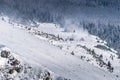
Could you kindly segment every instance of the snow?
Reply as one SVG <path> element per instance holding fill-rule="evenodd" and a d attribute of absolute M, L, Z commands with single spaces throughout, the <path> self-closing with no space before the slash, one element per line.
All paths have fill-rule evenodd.
<path fill-rule="evenodd" d="M 113 79 L 120 80 L 115 76 L 120 74 L 118 70 L 120 69 L 119 63 L 120 64 L 116 54 L 112 52 L 108 51 L 101 50 L 94 47 L 95 45 L 99 44 L 104 45 L 104 43 L 97 43 L 96 38 L 96 37 L 87 33 L 81 32 L 83 33 L 64 32 L 64 29 L 60 28 L 61 27 L 54 25 L 56 24 L 40 23 L 38 28 L 32 28 L 32 30 L 30 31 L 23 28 L 21 28 L 14 23 L 14 26 L 10 24 L 6 21 L 4 21 L 0 19 L 0 44 L 3 45 L 7 46 L 15 55 L 19 56 L 20 60 L 29 64 L 35 67 L 41 67 L 41 66 L 53 72 L 53 74 L 58 75 L 59 75 L 68 79 L 75 80 L 115 80 Z M 79 58 L 82 54 L 83 55 L 89 58 L 87 59 L 91 59 L 94 58 L 90 55 L 85 53 L 87 51 L 82 48 L 76 48 L 76 44 L 77 46 L 79 44 L 83 46 L 85 46 L 84 45 L 91 49 L 95 49 L 95 52 L 98 54 L 103 54 L 105 58 L 109 59 L 110 54 L 116 55 L 115 56 L 115 60 L 111 60 L 111 63 L 115 65 L 112 66 L 115 66 L 115 72 L 111 73 L 105 69 L 100 68 L 93 59 L 93 60 L 92 64 L 86 61 L 87 60 L 82 60 Z M 71 38 L 71 37 L 75 39 L 75 41 L 61 41 L 49 40 L 49 39 L 42 36 L 34 35 L 33 32 L 35 31 L 37 30 L 50 34 L 59 35 L 60 37 L 67 38 Z M 0 66 L 4 65 L 5 59 L 0 59 Z M 71 51 L 76 51 L 75 56 L 74 56 L 70 54 Z M 57 46 L 61 46 L 61 44 L 63 48 L 61 49 Z M 65 49 L 69 46 L 69 50 Z M 81 41 L 78 40 L 81 39 Z M 17 79 L 18 78 L 14 79 L 17 80 Z"/>

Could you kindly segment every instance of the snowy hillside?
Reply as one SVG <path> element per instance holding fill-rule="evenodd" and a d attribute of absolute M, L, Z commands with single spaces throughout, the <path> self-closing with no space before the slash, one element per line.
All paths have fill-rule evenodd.
<path fill-rule="evenodd" d="M 120 11 L 120 0 L 0 0 L 0 15 L 6 15 L 10 17 L 14 20 L 26 24 L 32 21 L 55 23 L 57 23 L 61 25 L 61 27 L 66 27 L 66 20 L 72 20 L 71 23 L 77 25 L 77 27 L 82 27 L 87 30 L 90 34 L 98 36 L 102 39 L 107 41 L 109 47 L 111 47 L 120 52 L 120 30 L 120 15 L 119 17 Z M 104 34 L 106 35 L 103 35 Z"/>
<path fill-rule="evenodd" d="M 116 54 L 117 52 L 111 48 L 108 47 L 106 42 L 95 36 L 91 35 L 84 31 L 80 30 L 72 30 L 69 32 L 65 32 L 65 30 L 59 26 L 55 24 L 49 23 L 35 23 L 39 26 L 37 27 L 32 27 L 25 25 L 14 23 L 9 19 L 5 17 L 1 17 L 0 20 L 0 50 L 1 54 L 0 59 L 0 79 L 3 80 L 55 80 L 119 80 L 120 78 L 120 60 L 119 60 L 117 55 Z M 30 25 L 33 26 L 33 24 Z"/>

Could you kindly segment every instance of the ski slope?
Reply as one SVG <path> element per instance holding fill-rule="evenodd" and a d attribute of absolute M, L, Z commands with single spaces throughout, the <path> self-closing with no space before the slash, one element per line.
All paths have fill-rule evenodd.
<path fill-rule="evenodd" d="M 34 28 L 30 31 L 27 30 L 23 28 L 18 27 L 17 24 L 9 24 L 8 19 L 2 20 L 1 18 L 0 21 L 0 45 L 3 45 L 7 47 L 18 56 L 19 56 L 20 60 L 33 66 L 38 68 L 42 66 L 43 67 L 51 71 L 55 75 L 59 75 L 68 79 L 75 80 L 119 80 L 119 78 L 115 76 L 120 74 L 118 70 L 120 69 L 119 63 L 120 64 L 116 54 L 112 52 L 95 49 L 98 54 L 101 52 L 104 52 L 103 55 L 108 56 L 111 54 L 115 55 L 115 60 L 111 63 L 114 64 L 115 70 L 116 72 L 111 73 L 108 71 L 104 69 L 99 68 L 94 61 L 93 60 L 93 64 L 95 63 L 95 65 L 93 65 L 87 62 L 78 58 L 79 56 L 80 54 L 76 52 L 76 56 L 69 54 L 75 47 L 74 46 L 78 44 L 85 45 L 89 48 L 94 48 L 94 44 L 95 46 L 97 44 L 96 39 L 96 37 L 86 33 L 81 33 L 80 38 L 79 37 L 79 35 L 80 33 L 64 32 L 63 29 L 61 29 L 57 27 L 56 28 L 54 24 L 42 24 L 38 26 L 41 26 L 37 29 L 36 27 L 34 30 Z M 41 36 L 35 35 L 32 33 L 36 30 L 42 31 L 44 32 L 57 35 L 59 34 L 61 37 L 66 38 L 69 36 L 75 37 L 75 41 L 71 42 L 67 41 L 68 42 L 61 42 L 52 40 L 48 40 L 48 39 Z M 79 43 L 79 39 L 83 36 L 85 40 L 84 41 Z M 78 52 L 81 52 L 84 56 L 85 51 L 82 49 Z M 60 45 L 64 46 L 63 47 L 62 51 L 59 47 L 56 47 Z M 64 47 L 66 46 L 70 46 L 70 50 L 68 50 Z M 87 55 L 89 59 L 90 57 L 90 55 L 85 54 L 86 57 Z M 48 41 L 52 41 L 52 43 L 50 42 Z M 109 54 L 106 53 L 111 53 Z M 1 63 L 1 58 L 0 61 Z M 78 57 L 76 57 L 77 55 Z M 50 26 L 52 27 L 49 27 Z"/>

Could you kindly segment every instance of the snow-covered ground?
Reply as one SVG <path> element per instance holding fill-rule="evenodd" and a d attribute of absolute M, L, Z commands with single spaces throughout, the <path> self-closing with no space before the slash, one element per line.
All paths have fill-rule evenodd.
<path fill-rule="evenodd" d="M 16 55 L 19 56 L 15 58 L 19 59 L 24 65 L 24 63 L 28 64 L 32 66 L 35 73 L 36 69 L 46 69 L 52 73 L 52 78 L 58 80 L 65 80 L 63 79 L 57 79 L 53 77 L 57 76 L 61 76 L 72 80 L 119 80 L 120 78 L 120 61 L 114 50 L 106 46 L 106 42 L 102 40 L 95 36 L 91 35 L 86 32 L 82 31 L 78 32 L 64 32 L 64 29 L 60 28 L 58 25 L 47 23 L 39 23 L 39 27 L 29 28 L 31 27 L 18 24 L 11 22 L 6 18 L 2 19 L 2 16 L 0 19 L 0 44 L 2 49 L 3 45 L 10 49 L 14 56 Z M 20 80 L 15 76 L 20 75 L 24 75 L 21 71 L 20 73 L 13 75 L 14 80 Z M 6 61 L 1 58 L 0 59 L 0 67 L 2 67 Z M 111 62 L 111 66 L 109 67 L 107 62 Z M 36 78 L 34 79 L 30 79 L 33 80 L 40 80 Z M 25 80 L 27 79 L 22 79 Z"/>

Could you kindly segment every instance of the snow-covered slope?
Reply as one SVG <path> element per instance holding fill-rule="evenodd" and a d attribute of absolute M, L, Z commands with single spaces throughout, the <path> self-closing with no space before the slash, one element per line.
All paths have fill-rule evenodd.
<path fill-rule="evenodd" d="M 3 45 L 11 50 L 9 51 L 13 53 L 14 53 L 13 56 L 17 56 L 19 57 L 15 57 L 22 63 L 20 64 L 24 66 L 22 67 L 27 67 L 23 65 L 25 64 L 30 65 L 32 68 L 31 72 L 34 73 L 32 78 L 28 76 L 26 76 L 30 78 L 24 78 L 23 80 L 40 80 L 38 79 L 39 78 L 34 78 L 37 74 L 38 73 L 40 74 L 42 70 L 46 69 L 48 71 L 52 74 L 51 76 L 53 80 L 67 80 L 63 78 L 71 79 L 72 80 L 119 80 L 120 72 L 119 73 L 120 65 L 120 61 L 115 53 L 117 52 L 110 48 L 105 45 L 106 43 L 107 42 L 103 41 L 97 37 L 89 34 L 85 32 L 79 32 L 74 30 L 73 32 L 64 32 L 64 29 L 59 28 L 59 26 L 54 24 L 44 23 L 38 23 L 39 27 L 37 29 L 36 27 L 32 28 L 31 27 L 18 24 L 12 22 L 8 19 L 4 18 L 5 19 L 1 18 L 0 21 L 0 37 L 1 53 L 2 51 Z M 15 80 L 20 80 L 20 76 L 26 75 L 22 72 L 26 69 L 22 69 L 24 70 L 19 73 L 13 72 L 13 74 L 11 77 Z M 2 60 L 5 58 L 0 57 L 0 62 L 4 62 L 0 65 L 0 67 L 5 67 L 5 64 L 9 65 L 9 63 L 6 63 L 6 59 Z M 65 78 L 56 77 L 57 76 L 63 76 Z M 1 72 L 2 76 L 3 75 L 7 73 Z M 27 75 L 31 74 L 29 72 L 25 74 Z M 3 80 L 4 80 L 4 76 L 3 76 Z M 39 79 L 41 80 L 45 80 L 43 79 Z"/>

